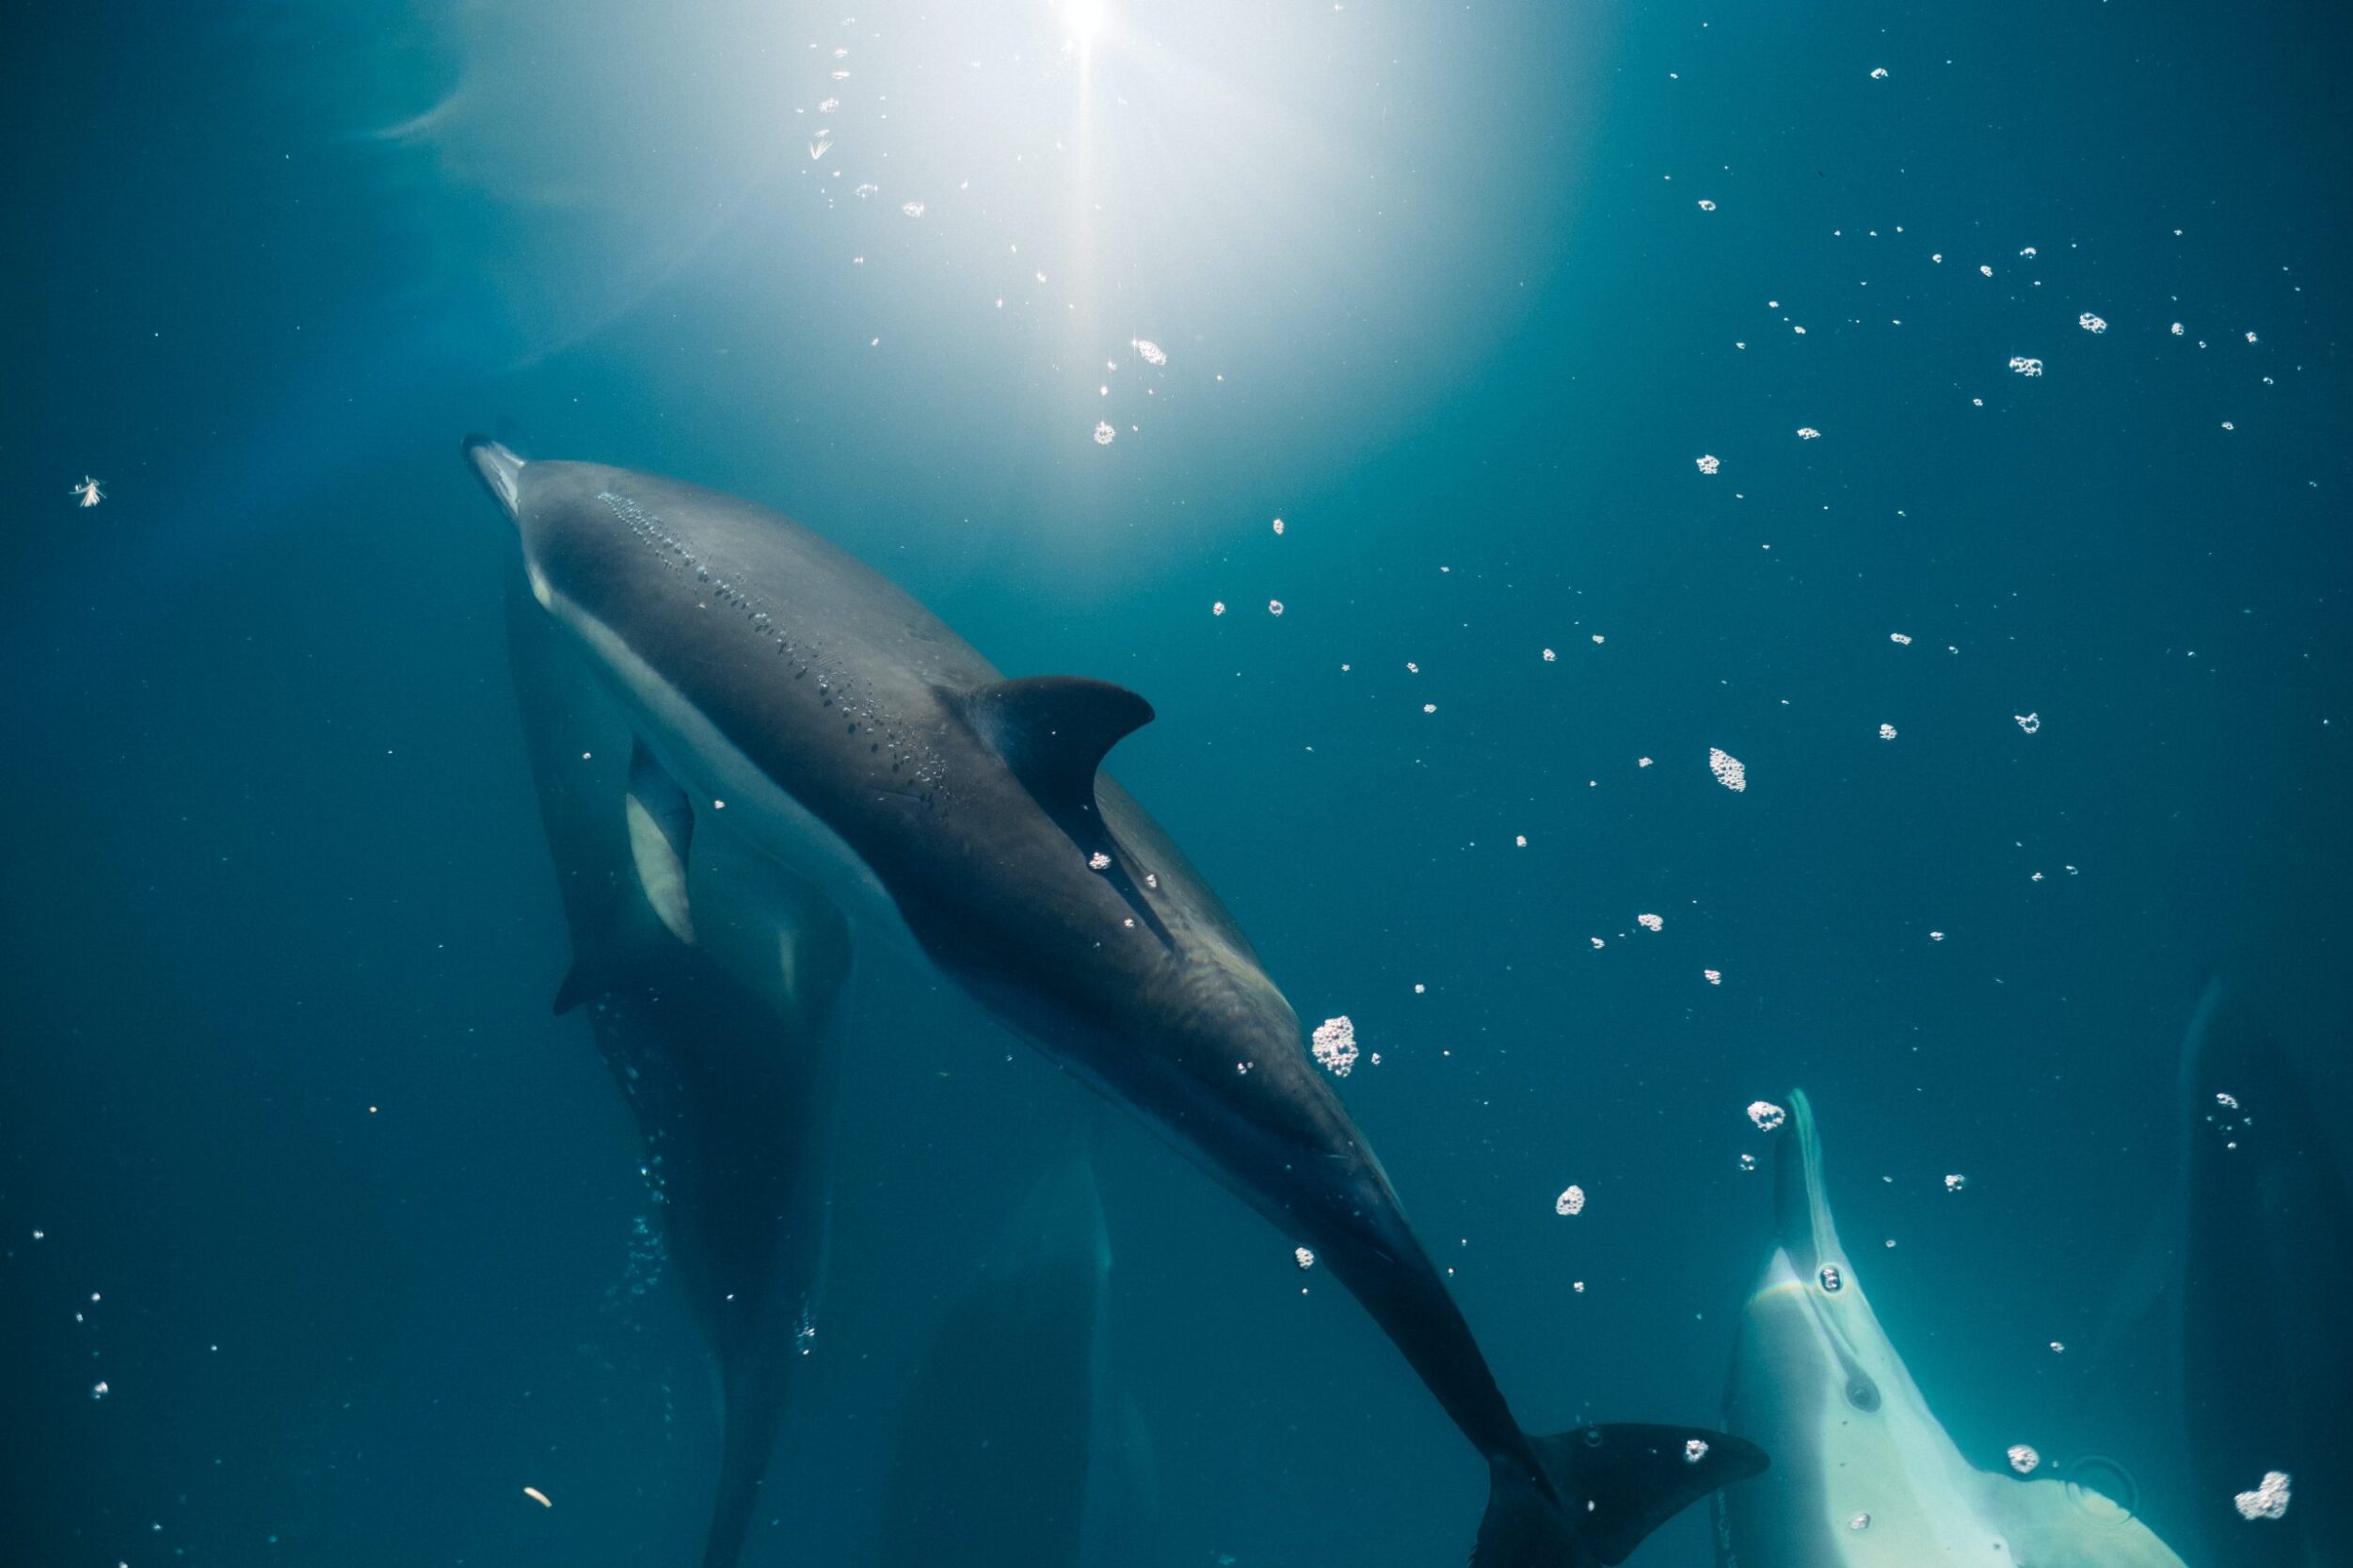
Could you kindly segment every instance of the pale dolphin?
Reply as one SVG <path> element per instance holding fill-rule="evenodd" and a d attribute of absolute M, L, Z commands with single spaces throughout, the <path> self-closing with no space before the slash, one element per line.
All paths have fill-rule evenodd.
<path fill-rule="evenodd" d="M 687 862 L 697 823 L 724 816 L 767 854 L 827 891 L 864 931 L 902 936 L 1056 1061 L 1158 1128 L 1294 1240 L 1311 1246 L 1373 1316 L 1490 1467 L 1491 1494 L 1475 1560 L 1483 1568 L 1620 1561 L 1656 1525 L 1717 1486 L 1763 1468 L 1763 1455 L 1741 1441 L 1682 1428 L 1616 1425 L 1538 1438 L 1517 1425 L 1445 1283 L 1410 1229 L 1386 1176 L 1302 1042 L 1297 1018 L 1215 895 L 1142 809 L 1097 767 L 1110 746 L 1153 716 L 1143 697 L 1100 680 L 1054 677 L 1009 680 L 915 600 L 823 538 L 756 504 L 674 481 L 591 463 L 532 462 L 478 437 L 464 448 L 476 472 L 518 530 L 534 598 L 590 655 L 631 714 L 642 750 L 633 796 L 659 829 L 637 840 L 653 863 Z M 674 932 L 699 928 L 690 899 L 664 907 Z"/>
<path fill-rule="evenodd" d="M 2272 1032 L 2217 980 L 2208 984 L 2185 1038 L 2183 1059 L 2184 1208 L 2180 1349 L 2185 1423 L 2212 1561 L 2233 1568 L 2314 1568 L 2345 1562 L 2353 1552 L 2353 1356 L 2344 1320 L 2353 1295 L 2353 1203 L 2319 1104 Z M 2279 1518 L 2242 1518 L 2233 1501 L 2274 1470 L 2291 1477 L 2290 1504 Z"/>
<path fill-rule="evenodd" d="M 1822 1183 L 1820 1140 L 1804 1093 L 1794 1091 L 1774 1172 L 1778 1244 L 1742 1319 L 1726 1400 L 1725 1423 L 1765 1444 L 1775 1457 L 1769 1476 L 1722 1494 L 1717 1503 L 1721 1560 L 1738 1568 L 2183 1568 L 2182 1560 L 2143 1524 L 2105 1496 L 2061 1480 L 1990 1473 L 1968 1463 L 1938 1421 L 1879 1323 L 1853 1262 L 1840 1245 Z"/>
<path fill-rule="evenodd" d="M 1112 1373 L 1108 1318 L 1112 1252 L 1091 1159 L 1083 1142 L 1041 1179 L 1008 1221 L 974 1278 L 954 1297 L 922 1357 L 904 1413 L 886 1505 L 877 1568 L 1095 1568 L 1105 1563 L 1135 1568 L 1153 1532 L 1139 1428 Z"/>
<path fill-rule="evenodd" d="M 623 805 L 629 727 L 581 657 L 532 601 L 517 571 L 508 595 L 509 662 L 528 753 L 575 957 L 558 1008 L 584 1005 L 594 1038 L 641 1129 L 646 1168 L 655 1176 L 664 1245 L 690 1310 L 711 1346 L 721 1395 L 723 1451 L 702 1561 L 706 1568 L 731 1568 L 741 1555 L 796 1368 L 813 1335 L 826 1231 L 825 1140 L 835 1074 L 828 1024 L 850 958 L 842 918 L 744 851 L 714 846 L 692 889 L 706 930 L 694 947 L 668 930 L 658 904 L 687 894 L 656 877 L 649 890 L 631 837 L 651 824 Z"/>

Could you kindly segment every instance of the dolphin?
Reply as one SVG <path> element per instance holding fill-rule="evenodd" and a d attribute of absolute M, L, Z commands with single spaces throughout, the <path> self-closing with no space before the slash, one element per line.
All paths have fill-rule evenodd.
<path fill-rule="evenodd" d="M 693 946 L 669 930 L 657 905 L 683 893 L 640 870 L 649 824 L 641 809 L 621 810 L 629 728 L 588 667 L 536 606 L 515 571 L 508 591 L 509 667 L 575 959 L 559 997 L 560 1009 L 584 1006 L 593 1036 L 639 1125 L 667 1254 L 717 1369 L 724 1422 L 719 1477 L 702 1560 L 706 1568 L 730 1568 L 739 1558 L 783 1417 L 794 1366 L 810 1346 L 825 1240 L 824 1142 L 834 1073 L 827 1025 L 850 962 L 847 921 L 808 890 L 783 885 L 759 857 L 709 852 L 693 888 L 705 931 Z"/>
<path fill-rule="evenodd" d="M 2184 1213 L 2180 1345 L 2185 1424 L 2213 1562 L 2238 1568 L 2313 1568 L 2344 1561 L 2353 1536 L 2353 1363 L 2342 1320 L 2353 1291 L 2353 1202 L 2314 1100 L 2278 1039 L 2217 979 L 2208 984 L 2186 1034 L 2183 1055 Z M 2233 1499 L 2276 1471 L 2291 1477 L 2290 1502 L 2279 1518 L 2241 1518 Z"/>
<path fill-rule="evenodd" d="M 1716 1502 L 1721 1563 L 1740 1568 L 2185 1568 L 2180 1559 L 2141 1522 L 2105 1496 L 2070 1482 L 1990 1473 L 1971 1464 L 1941 1426 L 1879 1322 L 1852 1261 L 1840 1244 L 1823 1187 L 1818 1132 L 1806 1096 L 1794 1091 L 1774 1172 L 1778 1242 L 1740 1324 L 1725 1408 L 1725 1423 L 1756 1435 L 1774 1454 L 1774 1471 L 1758 1483 L 1723 1493 Z"/>
<path fill-rule="evenodd" d="M 886 1508 L 878 1568 L 1083 1568 L 1096 1564 L 1133 1565 L 1151 1532 L 1149 1491 L 1133 1408 L 1110 1373 L 1109 1288 L 1112 1254 L 1090 1155 L 1083 1142 L 1042 1178 L 1006 1224 L 976 1275 L 950 1306 L 920 1363 L 903 1420 Z"/>
<path fill-rule="evenodd" d="M 631 716 L 638 746 L 637 794 L 674 862 L 720 817 L 845 909 L 860 940 L 912 948 L 1068 1071 L 1146 1121 L 1289 1236 L 1312 1247 L 1376 1320 L 1490 1468 L 1491 1491 L 1473 1561 L 1481 1568 L 1618 1562 L 1664 1519 L 1716 1487 L 1764 1467 L 1758 1449 L 1720 1434 L 1667 1426 L 1598 1426 L 1542 1438 L 1521 1429 L 1377 1160 L 1301 1041 L 1297 1018 L 1220 900 L 1151 819 L 1098 765 L 1112 744 L 1154 716 L 1144 698 L 1112 683 L 1068 676 L 1008 680 L 912 597 L 812 532 L 746 501 L 660 477 L 585 462 L 525 461 L 495 440 L 469 438 L 465 456 L 518 533 L 534 599 L 591 659 Z M 690 897 L 665 901 L 672 930 L 696 929 Z"/>

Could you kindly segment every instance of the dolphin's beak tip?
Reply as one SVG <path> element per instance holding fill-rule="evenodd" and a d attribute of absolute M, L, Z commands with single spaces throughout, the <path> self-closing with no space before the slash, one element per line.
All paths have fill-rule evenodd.
<path fill-rule="evenodd" d="M 466 436 L 461 447 L 463 456 L 511 520 L 518 520 L 520 512 L 520 476 L 525 461 L 504 444 L 489 437 L 476 433 Z"/>

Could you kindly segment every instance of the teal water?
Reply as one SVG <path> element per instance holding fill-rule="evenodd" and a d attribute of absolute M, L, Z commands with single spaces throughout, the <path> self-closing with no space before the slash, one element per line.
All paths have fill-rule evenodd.
<path fill-rule="evenodd" d="M 1804 1085 L 1823 1117 L 1842 1228 L 1931 1404 L 1982 1465 L 2014 1442 L 2128 1470 L 2147 1516 L 2190 1561 L 2237 1561 L 2236 1476 L 2199 1470 L 2159 1320 L 2196 1261 L 2153 1241 L 2179 1203 L 2182 1033 L 2210 972 L 2259 1000 L 2317 1106 L 2344 1104 L 2348 654 L 2345 26 L 2325 7 L 2006 3 L 1970 8 L 1111 6 L 1088 48 L 1054 7 L 422 6 L 17 8 L 1 69 L 17 167 L 0 590 L 9 745 L 0 1129 L 0 1560 L 36 1564 L 694 1561 L 717 1448 L 706 1352 L 653 1244 L 637 1133 L 579 1021 L 548 1015 L 567 952 L 506 675 L 500 590 L 514 539 L 456 457 L 460 435 L 678 475 L 777 506 L 903 584 L 1008 671 L 1113 679 L 1159 711 L 1112 762 L 1229 903 L 1305 1020 L 1347 1015 L 1369 1054 L 1343 1085 L 1526 1424 L 1715 1419 L 1740 1306 L 1771 1244 L 1752 1103 Z M 1156 1563 L 1405 1565 L 1468 1554 L 1481 1467 L 1361 1311 L 1268 1227 L 1136 1126 L 1114 1123 L 1097 1158 L 1112 1248 L 1111 1350 L 1150 1443 Z M 825 1308 L 745 1561 L 847 1565 L 872 1550 L 918 1353 L 1086 1108 L 1085 1094 L 932 976 L 867 972 L 850 1011 Z M 1635 1562 L 1709 1561 L 1704 1510 L 1662 1530 Z"/>

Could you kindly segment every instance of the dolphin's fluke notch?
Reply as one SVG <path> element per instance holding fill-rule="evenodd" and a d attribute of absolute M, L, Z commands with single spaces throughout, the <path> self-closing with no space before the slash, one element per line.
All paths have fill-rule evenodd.
<path fill-rule="evenodd" d="M 519 520 L 520 474 L 526 461 L 504 444 L 487 436 L 472 434 L 465 439 L 462 449 L 467 461 L 511 521 Z"/>
<path fill-rule="evenodd" d="M 1769 1462 L 1763 1450 L 1741 1439 L 1712 1430 L 1647 1424 L 1608 1424 L 1529 1439 L 1557 1496 L 1549 1496 L 1510 1464 L 1497 1463 L 1471 1568 L 1560 1568 L 1591 1562 L 1619 1564 L 1653 1531 L 1683 1509 L 1722 1486 L 1763 1472 Z"/>

